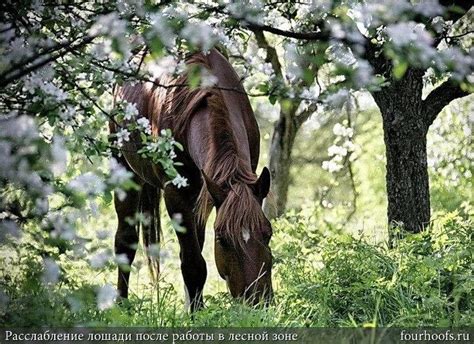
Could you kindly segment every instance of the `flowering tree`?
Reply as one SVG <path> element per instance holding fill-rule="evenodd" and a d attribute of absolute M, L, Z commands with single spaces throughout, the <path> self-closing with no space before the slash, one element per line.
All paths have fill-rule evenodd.
<path fill-rule="evenodd" d="M 162 16 L 163 5 L 150 5 L 123 1 L 98 4 L 87 2 L 61 4 L 45 1 L 25 1 L 20 5 L 10 2 L 2 3 L 0 31 L 1 50 L 0 67 L 0 83 L 2 90 L 0 97 L 0 149 L 2 160 L 0 167 L 0 242 L 17 249 L 17 239 L 22 236 L 29 250 L 41 257 L 44 270 L 43 283 L 57 283 L 62 272 L 57 262 L 62 255 L 68 255 L 70 259 L 83 258 L 87 253 L 92 268 L 98 268 L 113 260 L 118 264 L 128 264 L 120 257 L 113 257 L 109 251 L 94 251 L 88 244 L 92 238 L 78 233 L 78 224 L 87 222 L 96 215 L 99 203 L 111 201 L 112 195 L 123 199 L 127 190 L 139 187 L 131 180 L 131 174 L 111 156 L 120 153 L 121 146 L 135 135 L 141 140 L 140 154 L 163 167 L 171 182 L 179 187 L 185 186 L 187 182 L 175 169 L 175 150 L 183 147 L 173 139 L 171 132 L 163 130 L 159 135 L 152 135 L 150 124 L 145 118 L 133 120 L 138 112 L 133 104 L 113 101 L 113 88 L 124 81 L 153 81 L 153 74 L 180 67 L 166 50 L 175 46 L 176 33 L 188 37 L 189 45 L 202 43 L 193 39 L 190 26 Z M 108 308 L 116 294 L 109 285 L 98 291 L 98 308 Z M 119 127 L 116 134 L 108 134 L 108 122 Z M 159 62 L 148 64 L 146 69 L 142 67 L 146 55 Z M 88 234 L 104 239 L 102 232 Z M 149 53 L 136 56 L 146 49 Z M 136 221 L 146 221 L 141 216 Z"/>
<path fill-rule="evenodd" d="M 263 51 L 263 59 L 274 71 L 267 82 L 258 86 L 273 102 L 278 101 L 280 106 L 280 117 L 276 124 L 272 140 L 270 164 L 273 178 L 273 189 L 277 198 L 277 211 L 280 215 L 285 207 L 288 188 L 292 147 L 299 127 L 313 113 L 318 103 L 337 108 L 349 101 L 349 90 L 367 90 L 373 96 L 382 114 L 387 161 L 388 220 L 391 225 L 402 225 L 408 230 L 417 232 L 430 221 L 430 205 L 426 150 L 426 134 L 431 124 L 443 108 L 453 100 L 468 95 L 472 90 L 472 74 L 473 66 L 470 23 L 467 13 L 472 5 L 463 1 L 414 1 L 393 0 L 382 4 L 377 1 L 327 1 L 316 4 L 264 3 L 257 8 L 217 7 L 214 12 L 226 15 L 239 22 L 239 27 L 252 31 L 256 42 Z M 269 42 L 270 38 L 285 49 L 281 54 Z M 423 100 L 423 92 L 429 92 Z M 327 82 L 319 81 L 325 77 Z"/>
<path fill-rule="evenodd" d="M 177 74 L 184 72 L 183 56 L 190 51 L 207 50 L 219 43 L 241 70 L 249 94 L 268 96 L 269 102 L 278 103 L 280 110 L 272 141 L 270 163 L 279 213 L 285 209 L 292 146 L 299 128 L 317 109 L 338 108 L 350 101 L 351 91 L 363 89 L 372 94 L 382 113 L 387 151 L 387 183 L 390 223 L 403 223 L 408 230 L 419 231 L 429 220 L 430 213 L 426 155 L 426 132 L 439 112 L 452 100 L 467 95 L 471 89 L 473 60 L 470 50 L 471 38 L 466 13 L 469 9 L 468 2 L 448 0 L 406 1 L 327 1 L 305 4 L 289 2 L 222 2 L 211 4 L 205 1 L 181 2 L 169 1 L 147 2 L 128 0 L 104 2 L 72 2 L 26 1 L 19 3 L 7 1 L 0 4 L 0 83 L 2 90 L 0 97 L 0 188 L 0 241 L 14 240 L 24 233 L 43 258 L 46 281 L 56 282 L 61 271 L 54 260 L 68 250 L 82 257 L 87 240 L 76 231 L 78 222 L 93 218 L 98 200 L 110 200 L 113 192 L 121 198 L 128 189 L 137 187 L 126 170 L 110 157 L 135 135 L 140 139 L 142 155 L 163 166 L 173 184 L 184 186 L 187 181 L 178 175 L 174 164 L 175 150 L 182 148 L 167 130 L 151 136 L 150 123 L 144 119 L 133 121 L 138 112 L 132 104 L 113 101 L 113 88 L 125 81 L 156 82 L 156 77 L 164 73 Z M 204 71 L 189 71 L 192 86 L 215 84 L 215 77 Z M 107 295 L 113 294 L 108 287 L 98 294 L 104 307 L 110 304 Z M 346 147 L 333 147 L 331 154 L 340 155 L 350 150 L 350 144 Z M 106 125 L 111 122 L 119 128 L 116 134 L 109 135 Z M 351 138 L 346 128 L 337 128 L 342 137 Z M 422 93 L 441 83 L 423 99 Z M 93 262 L 113 259 L 94 256 Z"/>

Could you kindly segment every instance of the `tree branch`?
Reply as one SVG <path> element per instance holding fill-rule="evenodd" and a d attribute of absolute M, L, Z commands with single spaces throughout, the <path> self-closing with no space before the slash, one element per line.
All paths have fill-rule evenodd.
<path fill-rule="evenodd" d="M 12 72 L 7 71 L 6 75 L 0 75 L 0 87 L 6 87 L 11 83 L 46 65 L 51 62 L 55 61 L 60 58 L 64 56 L 68 53 L 74 50 L 82 47 L 92 42 L 97 36 L 87 36 L 81 40 L 83 41 L 76 43 L 73 42 L 66 46 L 54 52 L 48 57 L 42 59 L 38 59 L 33 62 L 35 62 L 22 69 L 16 70 Z"/>
<path fill-rule="evenodd" d="M 446 20 L 451 20 L 455 22 L 465 15 L 472 7 L 472 1 L 468 0 L 440 0 L 439 3 L 447 9 L 442 17 Z"/>
<path fill-rule="evenodd" d="M 264 35 L 263 31 L 260 29 L 251 29 L 254 33 L 258 46 L 266 51 L 266 57 L 265 61 L 271 64 L 274 71 L 276 75 L 280 78 L 283 76 L 281 64 L 278 57 L 275 47 L 270 46 Z"/>
<path fill-rule="evenodd" d="M 249 29 L 254 32 L 263 31 L 271 33 L 280 36 L 302 40 L 308 40 L 312 41 L 319 40 L 326 40 L 330 38 L 330 35 L 328 31 L 322 31 L 302 32 L 298 32 L 283 30 L 271 26 L 250 22 L 245 20 L 243 26 Z"/>
<path fill-rule="evenodd" d="M 462 90 L 459 84 L 455 83 L 452 79 L 449 79 L 443 83 L 432 91 L 430 93 L 423 102 L 423 107 L 426 118 L 428 125 L 431 125 L 438 115 L 443 109 L 446 106 L 452 101 L 458 98 L 464 97 L 471 94 L 467 91 Z"/>

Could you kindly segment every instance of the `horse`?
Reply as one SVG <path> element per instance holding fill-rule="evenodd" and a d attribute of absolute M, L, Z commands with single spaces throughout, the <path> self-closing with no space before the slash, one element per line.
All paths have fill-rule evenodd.
<path fill-rule="evenodd" d="M 170 217 L 180 219 L 184 232 L 176 231 L 180 247 L 181 272 L 184 280 L 187 302 L 193 312 L 203 307 L 203 290 L 207 275 L 206 263 L 202 255 L 206 223 L 212 208 L 216 208 L 214 252 L 216 264 L 219 274 L 226 282 L 232 296 L 253 303 L 268 303 L 273 292 L 271 272 L 272 256 L 269 244 L 272 233 L 272 227 L 262 210 L 262 203 L 270 189 L 270 172 L 265 166 L 258 179 L 256 173 L 259 157 L 260 135 L 258 125 L 247 96 L 235 71 L 226 57 L 217 50 L 213 49 L 206 53 L 198 52 L 186 57 L 185 64 L 191 68 L 204 68 L 218 80 L 214 86 L 190 87 L 189 72 L 179 76 L 163 75 L 150 82 L 124 83 L 115 93 L 116 100 L 120 99 L 134 104 L 138 110 L 138 117 L 146 117 L 152 125 L 152 135 L 157 135 L 163 129 L 171 129 L 174 139 L 183 146 L 183 151 L 177 153 L 178 172 L 188 180 L 188 186 L 179 188 L 170 183 L 161 167 L 138 154 L 139 140 L 137 134 L 125 143 L 115 159 L 133 173 L 133 180 L 142 187 L 137 191 L 128 191 L 125 198 L 114 197 L 115 208 L 118 219 L 118 226 L 115 238 L 115 254 L 126 254 L 130 265 L 134 259 L 139 236 L 137 226 L 126 221 L 138 211 L 148 215 L 150 222 L 142 225 L 142 236 L 151 272 L 155 279 L 159 272 L 159 259 L 151 254 L 149 248 L 159 243 L 161 234 L 159 203 L 163 192 L 167 211 Z M 127 298 L 130 269 L 119 267 L 117 284 L 120 297 Z M 119 124 L 110 122 L 111 133 L 117 132 Z"/>

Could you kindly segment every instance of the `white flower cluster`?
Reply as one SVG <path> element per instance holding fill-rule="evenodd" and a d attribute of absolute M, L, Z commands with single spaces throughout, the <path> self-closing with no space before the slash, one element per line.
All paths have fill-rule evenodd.
<path fill-rule="evenodd" d="M 130 141 L 130 133 L 127 128 L 122 128 L 117 131 L 116 136 L 117 140 L 116 141 L 116 145 L 118 148 L 122 148 L 124 143 Z"/>
<path fill-rule="evenodd" d="M 124 200 L 126 196 L 126 193 L 123 187 L 123 185 L 131 179 L 133 175 L 133 173 L 117 162 L 116 158 L 111 158 L 109 162 L 109 177 L 108 182 L 114 189 L 116 195 L 120 200 Z"/>
<path fill-rule="evenodd" d="M 299 80 L 303 74 L 303 71 L 300 64 L 300 57 L 297 51 L 297 48 L 295 44 L 290 42 L 285 45 L 285 53 L 284 53 L 286 65 L 285 71 L 285 75 L 287 79 L 291 84 Z"/>
<path fill-rule="evenodd" d="M 131 54 L 129 42 L 127 38 L 127 24 L 125 20 L 121 19 L 117 12 L 112 12 L 98 17 L 87 33 L 91 36 L 101 36 L 103 41 L 98 41 L 94 46 L 94 50 L 93 54 L 100 59 L 105 60 L 113 52 L 115 47 L 123 56 L 123 60 L 126 61 Z"/>
<path fill-rule="evenodd" d="M 422 49 L 430 46 L 432 42 L 432 38 L 430 34 L 424 29 L 423 25 L 413 22 L 405 22 L 401 23 L 398 23 L 387 26 L 386 31 L 391 40 L 392 44 L 397 47 L 401 47 L 409 45 L 415 45 Z"/>
<path fill-rule="evenodd" d="M 92 172 L 87 172 L 80 175 L 70 181 L 68 185 L 72 190 L 78 193 L 83 193 L 90 196 L 96 195 L 100 195 L 104 191 L 106 186 L 101 177 L 96 174 Z"/>
<path fill-rule="evenodd" d="M 36 156 L 35 160 L 44 168 L 44 171 L 59 172 L 62 168 L 64 161 L 60 161 L 64 158 L 64 153 L 58 145 L 53 145 L 55 151 L 54 156 L 59 161 L 52 161 L 51 156 L 51 152 L 46 148 L 38 149 L 39 142 L 45 143 L 40 136 L 34 118 L 26 115 L 18 116 L 12 113 L 11 116 L 0 120 L 0 155 L 2 158 L 0 165 L 0 179 L 7 180 L 25 190 L 39 197 L 46 197 L 51 194 L 53 190 L 50 184 L 42 179 L 34 166 L 35 162 L 31 158 Z"/>
<path fill-rule="evenodd" d="M 65 101 L 68 97 L 67 93 L 57 86 L 51 81 L 47 81 L 53 76 L 47 76 L 43 73 L 32 73 L 24 80 L 23 85 L 23 90 L 31 94 L 36 94 L 37 90 L 41 91 L 47 96 L 48 96 L 56 102 L 61 102 Z M 38 97 L 34 97 L 33 101 L 41 99 Z"/>
<path fill-rule="evenodd" d="M 21 238 L 21 232 L 18 226 L 15 221 L 11 220 L 7 220 L 1 219 L 0 222 L 0 244 L 2 244 L 11 239 L 17 239 Z"/>
<path fill-rule="evenodd" d="M 89 35 L 94 36 L 107 35 L 113 38 L 120 38 L 124 36 L 126 31 L 126 24 L 124 20 L 120 19 L 118 12 L 112 12 L 107 14 L 99 16 L 98 18 L 89 30 Z"/>
<path fill-rule="evenodd" d="M 204 88 L 207 87 L 212 87 L 216 85 L 217 85 L 218 81 L 217 77 L 213 74 L 206 68 L 201 68 L 200 79 L 200 86 Z"/>
<path fill-rule="evenodd" d="M 172 29 L 169 26 L 167 18 L 163 15 L 159 13 L 153 13 L 150 17 L 150 23 L 152 28 L 150 34 L 159 37 L 160 41 L 168 48 L 173 48 L 175 44 L 176 36 Z"/>
<path fill-rule="evenodd" d="M 350 101 L 350 92 L 346 89 L 340 89 L 334 93 L 329 94 L 323 101 L 325 105 L 329 108 L 334 109 L 339 109 L 343 107 L 346 103 L 346 102 Z"/>
<path fill-rule="evenodd" d="M 180 175 L 178 175 L 172 180 L 172 184 L 176 186 L 178 187 L 176 188 L 186 187 L 188 185 L 187 181 L 188 180 Z"/>
<path fill-rule="evenodd" d="M 166 80 L 165 76 L 166 77 L 173 75 L 173 74 L 181 72 L 184 68 L 183 63 L 178 63 L 176 59 L 171 55 L 167 55 L 167 56 L 157 59 L 152 60 L 146 65 L 146 69 L 153 79 Z"/>
<path fill-rule="evenodd" d="M 323 162 L 321 167 L 331 173 L 340 171 L 343 167 L 342 163 L 344 159 L 347 155 L 355 151 L 355 146 L 352 140 L 353 133 L 353 129 L 345 126 L 339 123 L 336 123 L 333 128 L 333 133 L 336 135 L 335 144 L 328 148 L 328 155 L 332 158 L 329 160 Z"/>
<path fill-rule="evenodd" d="M 75 230 L 75 225 L 76 221 L 85 215 L 77 212 L 61 212 L 57 211 L 55 212 L 49 212 L 44 220 L 43 219 L 42 228 L 49 229 L 53 229 L 50 233 L 51 238 L 64 240 L 69 241 L 75 240 L 77 238 L 77 234 Z"/>
<path fill-rule="evenodd" d="M 138 124 L 140 130 L 149 135 L 151 135 L 152 131 L 150 122 L 147 117 L 142 117 L 137 120 L 137 124 Z"/>
<path fill-rule="evenodd" d="M 131 120 L 135 119 L 138 115 L 138 110 L 135 104 L 127 102 L 127 103 L 124 110 L 124 120 Z"/>
<path fill-rule="evenodd" d="M 246 50 L 243 55 L 249 65 L 253 66 L 260 72 L 269 76 L 273 75 L 273 70 L 271 64 L 265 62 L 266 53 L 263 49 L 259 48 L 254 42 L 250 42 L 247 46 Z"/>
<path fill-rule="evenodd" d="M 43 261 L 43 267 L 42 282 L 45 284 L 55 284 L 58 282 L 60 275 L 60 269 L 58 264 L 51 258 L 44 258 Z"/>
<path fill-rule="evenodd" d="M 350 138 L 353 136 L 353 129 L 349 127 L 347 127 L 339 123 L 336 123 L 333 128 L 333 133 L 338 136 Z"/>
<path fill-rule="evenodd" d="M 217 37 L 213 30 L 210 26 L 203 22 L 192 23 L 190 21 L 181 31 L 181 36 L 188 40 L 193 46 L 198 47 L 205 52 L 210 50 L 214 45 L 217 41 Z"/>
<path fill-rule="evenodd" d="M 114 304 L 117 297 L 118 297 L 118 293 L 116 289 L 111 285 L 110 284 L 106 284 L 98 289 L 97 294 L 97 305 L 98 309 L 103 311 L 104 310 L 111 308 Z"/>

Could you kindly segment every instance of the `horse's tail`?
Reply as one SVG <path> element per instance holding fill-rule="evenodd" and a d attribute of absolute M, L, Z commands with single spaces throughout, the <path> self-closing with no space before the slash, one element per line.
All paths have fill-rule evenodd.
<path fill-rule="evenodd" d="M 158 280 L 160 269 L 159 262 L 160 238 L 161 234 L 160 211 L 160 206 L 161 190 L 147 183 L 143 185 L 140 196 L 140 212 L 146 216 L 146 218 L 142 223 L 141 227 L 144 250 L 147 257 L 147 261 L 151 278 L 155 284 Z"/>

